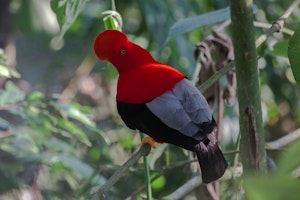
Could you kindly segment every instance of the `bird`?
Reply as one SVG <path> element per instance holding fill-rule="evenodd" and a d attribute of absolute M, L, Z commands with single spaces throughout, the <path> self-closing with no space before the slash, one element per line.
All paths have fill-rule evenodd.
<path fill-rule="evenodd" d="M 130 41 L 126 35 L 121 31 L 108 29 L 101 32 L 95 37 L 94 44 L 94 51 L 99 60 L 110 62 L 118 71 L 118 76 L 116 100 L 117 111 L 127 127 L 134 130 L 139 130 L 158 142 L 162 142 L 172 144 L 195 153 L 199 161 L 203 183 L 209 183 L 217 180 L 222 177 L 225 172 L 228 165 L 224 156 L 218 145 L 216 137 L 217 131 L 217 125 L 210 111 L 209 105 L 201 93 L 186 77 L 183 73 L 171 66 L 159 62 L 155 60 L 149 51 Z"/>

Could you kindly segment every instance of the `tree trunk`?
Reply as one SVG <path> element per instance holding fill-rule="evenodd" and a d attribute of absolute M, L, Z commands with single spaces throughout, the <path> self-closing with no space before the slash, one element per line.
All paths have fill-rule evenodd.
<path fill-rule="evenodd" d="M 243 166 L 244 173 L 262 172 L 266 172 L 266 159 L 265 142 L 263 130 L 260 93 L 256 51 L 255 44 L 253 20 L 253 9 L 252 11 L 253 4 L 252 0 L 231 0 L 230 3 L 232 26 L 232 39 L 234 48 L 237 82 L 237 93 L 239 105 L 240 123 L 240 132 L 241 136 L 240 147 L 240 155 Z"/>

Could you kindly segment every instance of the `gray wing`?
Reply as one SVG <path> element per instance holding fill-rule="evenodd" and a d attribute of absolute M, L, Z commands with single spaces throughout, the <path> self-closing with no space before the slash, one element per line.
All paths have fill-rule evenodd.
<path fill-rule="evenodd" d="M 191 137 L 195 135 L 200 129 L 200 124 L 210 122 L 212 118 L 207 101 L 196 87 L 194 87 L 192 83 L 186 79 L 181 80 L 183 81 L 178 82 L 175 86 L 172 91 L 168 91 L 158 97 L 149 102 L 145 104 L 155 116 L 156 115 L 160 120 L 173 129 L 177 130 L 183 134 Z"/>

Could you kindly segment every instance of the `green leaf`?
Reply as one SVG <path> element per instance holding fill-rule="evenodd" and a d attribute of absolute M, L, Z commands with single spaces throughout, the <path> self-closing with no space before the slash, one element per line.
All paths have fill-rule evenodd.
<path fill-rule="evenodd" d="M 77 120 L 87 125 L 95 127 L 95 123 L 89 119 L 86 115 L 79 110 L 72 106 L 70 106 L 68 110 L 68 113 L 69 117 Z"/>
<path fill-rule="evenodd" d="M 13 82 L 9 81 L 8 81 L 5 86 L 5 90 L 0 90 L 0 105 L 10 104 L 17 103 L 23 100 L 25 96 L 25 93 L 20 90 Z"/>
<path fill-rule="evenodd" d="M 54 126 L 52 119 L 44 114 L 45 113 L 39 112 L 33 112 L 29 110 L 31 109 L 26 109 L 24 115 L 25 116 L 22 116 L 29 126 L 39 133 L 40 133 L 40 137 L 44 137 L 49 136 L 51 132 L 55 131 L 56 129 Z M 36 141 L 36 143 L 40 142 L 41 141 Z"/>
<path fill-rule="evenodd" d="M 204 25 L 214 24 L 214 23 L 226 20 L 230 18 L 230 11 L 229 6 L 225 8 L 221 9 L 203 14 L 198 16 L 189 17 L 184 19 L 182 19 L 177 22 L 170 28 L 166 42 L 166 43 L 170 41 L 172 38 L 176 36 L 193 30 Z"/>
<path fill-rule="evenodd" d="M 69 168 L 73 170 L 80 176 L 87 178 L 93 173 L 93 169 L 90 166 L 83 162 L 79 159 L 78 158 L 69 156 L 65 154 L 60 154 L 59 157 L 62 162 Z"/>
<path fill-rule="evenodd" d="M 88 154 L 88 158 L 92 161 L 98 161 L 101 155 L 101 150 L 97 147 L 93 147 L 89 149 Z"/>
<path fill-rule="evenodd" d="M 298 27 L 291 38 L 290 37 L 288 51 L 288 56 L 293 74 L 298 86 L 300 86 L 300 58 L 299 54 L 300 50 L 300 25 L 299 23 Z"/>
<path fill-rule="evenodd" d="M 287 53 L 289 40 L 283 40 L 278 42 L 273 46 L 273 50 L 267 49 L 266 52 L 271 55 L 274 56 L 280 56 L 287 57 Z"/>
<path fill-rule="evenodd" d="M 59 108 L 59 110 L 63 112 L 64 116 L 77 120 L 88 126 L 90 126 L 95 127 L 95 123 L 89 119 L 86 115 L 73 105 L 72 104 L 70 105 L 59 103 L 53 102 L 54 106 Z"/>
<path fill-rule="evenodd" d="M 4 55 L 4 50 L 0 48 L 0 76 L 3 76 L 9 78 L 15 77 L 16 78 L 20 78 L 20 74 L 15 70 L 10 68 L 7 61 L 5 54 Z"/>
<path fill-rule="evenodd" d="M 278 169 L 277 173 L 280 174 L 285 175 L 289 175 L 294 170 L 298 167 L 300 166 L 300 159 L 296 159 L 299 157 L 300 147 L 300 139 L 298 139 L 290 146 L 289 146 L 287 150 L 283 152 L 279 160 L 278 165 Z"/>
<path fill-rule="evenodd" d="M 78 158 L 69 156 L 65 154 L 60 154 L 59 157 L 60 159 L 65 165 L 67 167 L 74 171 L 77 176 L 78 177 L 82 179 L 87 179 L 94 173 L 94 169 L 89 165 L 85 163 L 81 160 Z M 96 180 L 102 184 L 106 181 L 102 176 L 97 175 L 96 174 L 95 179 Z"/>
<path fill-rule="evenodd" d="M 91 143 L 85 133 L 78 127 L 75 124 L 68 120 L 63 118 L 57 118 L 57 123 L 59 127 L 64 129 L 73 135 L 80 141 L 88 146 L 91 146 Z"/>
<path fill-rule="evenodd" d="M 8 68 L 8 67 L 1 64 L 0 65 L 0 76 L 3 76 L 7 78 L 20 78 L 21 76 L 16 70 Z"/>
<path fill-rule="evenodd" d="M 5 162 L 0 165 L 0 179 L 1 191 L 4 192 L 8 192 L 12 190 L 13 189 L 18 189 L 19 187 L 19 181 L 14 177 L 17 177 L 21 170 L 20 168 L 21 163 L 15 162 L 16 163 Z M 5 156 L 9 156 L 10 159 L 15 158 L 8 154 Z M 1 155 L 3 156 L 4 153 L 2 151 Z"/>
<path fill-rule="evenodd" d="M 113 10 L 109 10 L 104 12 L 101 14 L 106 15 L 103 19 L 105 28 L 106 30 L 108 29 L 112 29 L 121 31 L 122 29 L 122 24 L 123 26 L 122 19 L 121 15 L 117 12 Z"/>
<path fill-rule="evenodd" d="M 5 57 L 4 50 L 0 48 L 0 76 L 9 77 L 10 77 L 10 74 L 8 70 L 8 65 Z"/>
<path fill-rule="evenodd" d="M 42 93 L 38 91 L 34 91 L 30 93 L 27 97 L 27 102 L 29 102 L 31 104 L 41 104 L 41 102 L 45 99 L 45 95 Z"/>
<path fill-rule="evenodd" d="M 290 178 L 283 176 L 264 176 L 260 177 L 249 177 L 244 179 L 244 187 L 246 194 L 247 199 L 250 200 L 280 200 L 284 199 L 293 200 L 299 200 L 300 198 L 300 181 L 295 179 Z"/>
<path fill-rule="evenodd" d="M 10 74 L 9 69 L 8 67 L 1 64 L 0 65 L 0 75 L 5 77 L 10 78 Z"/>
<path fill-rule="evenodd" d="M 300 151 L 300 140 L 296 140 L 285 152 L 284 151 L 279 159 L 277 171 L 276 170 L 272 176 L 260 176 L 246 177 L 244 180 L 244 186 L 246 194 L 248 200 L 263 200 L 267 199 L 278 200 L 284 199 L 286 198 L 290 200 L 296 200 L 300 199 L 300 180 L 295 178 L 290 175 L 293 170 L 300 166 L 300 160 L 298 159 L 298 155 Z"/>
<path fill-rule="evenodd" d="M 78 16 L 81 11 L 88 0 L 51 0 L 51 7 L 54 12 L 56 15 L 59 26 L 61 30 L 58 41 L 60 41 L 66 32 L 73 23 Z"/>
<path fill-rule="evenodd" d="M 128 148 L 132 148 L 136 145 L 133 142 L 135 136 L 133 135 L 135 134 L 125 134 L 127 135 L 123 134 L 125 135 L 119 137 L 118 140 L 118 141 L 123 147 Z"/>
<path fill-rule="evenodd" d="M 80 129 L 81 130 L 85 130 L 91 133 L 96 133 L 100 135 L 104 140 L 107 144 L 110 144 L 110 140 L 109 139 L 105 134 L 104 132 L 100 130 L 92 120 L 87 117 L 86 113 L 90 113 L 90 108 L 74 103 L 73 103 L 70 105 L 64 104 L 57 102 L 52 102 L 52 105 L 56 108 L 58 112 L 62 113 L 62 114 L 64 117 L 76 120 L 80 122 L 85 126 Z"/>
<path fill-rule="evenodd" d="M 195 29 L 202 26 L 207 25 L 213 24 L 219 22 L 224 21 L 230 18 L 230 11 L 229 6 L 225 8 L 221 9 L 203 14 L 196 16 L 185 18 L 178 21 L 174 24 L 172 26 L 170 29 L 165 43 L 167 43 L 172 39 L 177 36 Z M 253 10 L 254 14 L 256 12 L 257 8 L 254 4 Z"/>
<path fill-rule="evenodd" d="M 53 152 L 55 152 L 51 149 L 55 149 L 56 152 L 61 152 L 73 154 L 76 152 L 76 149 L 67 141 L 62 140 L 55 137 L 51 137 L 46 141 L 44 141 L 44 145 Z"/>

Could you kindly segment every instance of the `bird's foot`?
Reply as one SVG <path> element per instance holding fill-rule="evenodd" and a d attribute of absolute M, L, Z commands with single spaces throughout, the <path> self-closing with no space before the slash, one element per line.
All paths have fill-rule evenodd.
<path fill-rule="evenodd" d="M 152 148 L 156 148 L 156 142 L 153 138 L 146 136 L 148 137 L 144 137 L 141 142 L 143 143 L 141 144 L 143 144 L 147 143 L 151 145 Z"/>

